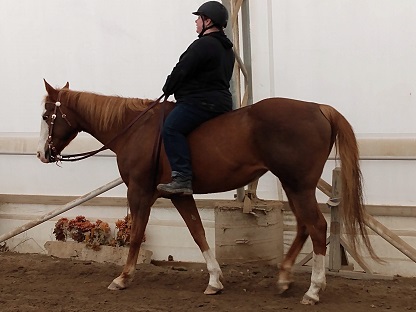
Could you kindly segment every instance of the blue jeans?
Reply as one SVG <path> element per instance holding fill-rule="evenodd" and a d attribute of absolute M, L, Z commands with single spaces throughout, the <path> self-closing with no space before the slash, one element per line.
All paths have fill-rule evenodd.
<path fill-rule="evenodd" d="M 220 112 L 213 112 L 202 108 L 197 104 L 192 104 L 181 101 L 178 101 L 175 107 L 167 117 L 164 123 L 162 134 L 166 153 L 173 173 L 184 178 L 192 178 L 192 167 L 189 146 L 186 138 L 188 134 L 204 122 L 223 113 Z"/>

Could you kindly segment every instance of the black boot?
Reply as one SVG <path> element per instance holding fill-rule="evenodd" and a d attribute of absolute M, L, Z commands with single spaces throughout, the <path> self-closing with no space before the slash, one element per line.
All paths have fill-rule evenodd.
<path fill-rule="evenodd" d="M 159 190 L 162 194 L 163 195 L 167 196 L 176 195 L 191 195 L 193 194 L 192 185 L 192 179 L 189 177 L 185 177 L 175 172 L 175 173 L 172 174 L 172 182 L 165 184 L 160 184 L 157 186 L 157 190 Z"/>

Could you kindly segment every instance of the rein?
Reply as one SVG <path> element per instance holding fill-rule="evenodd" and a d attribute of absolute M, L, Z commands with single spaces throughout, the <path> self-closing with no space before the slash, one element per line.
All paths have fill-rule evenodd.
<path fill-rule="evenodd" d="M 114 137 L 107 143 L 100 148 L 92 151 L 74 154 L 62 155 L 56 155 L 56 162 L 61 161 L 68 161 L 72 162 L 82 160 L 92 156 L 102 151 L 109 149 L 108 146 L 112 143 L 122 135 L 147 112 L 160 102 L 164 95 L 163 93 L 158 99 L 154 101 L 144 110 L 138 115 L 119 133 Z M 56 118 L 56 112 L 58 108 L 63 118 L 67 123 L 70 127 L 71 125 L 68 119 L 66 118 L 66 114 L 63 114 L 61 108 L 60 109 L 61 104 L 59 100 L 55 103 L 55 108 L 52 117 L 51 125 L 49 130 L 48 143 L 48 147 L 50 151 L 50 155 L 52 155 L 51 151 L 56 149 L 53 145 L 52 138 L 54 121 Z M 162 125 L 163 121 L 164 116 L 162 116 Z"/>

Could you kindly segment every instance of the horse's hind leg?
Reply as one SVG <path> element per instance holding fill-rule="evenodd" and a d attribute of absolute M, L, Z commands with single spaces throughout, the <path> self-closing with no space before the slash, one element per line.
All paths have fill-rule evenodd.
<path fill-rule="evenodd" d="M 313 246 L 313 261 L 312 268 L 311 283 L 301 302 L 303 304 L 316 304 L 319 300 L 319 293 L 321 289 L 324 290 L 326 286 L 325 269 L 326 239 L 327 223 L 318 206 L 315 195 L 315 189 L 298 192 L 292 192 L 286 189 L 286 192 L 292 203 L 292 208 L 296 216 L 298 223 L 298 230 L 302 232 L 297 234 L 294 243 L 291 248 L 293 248 L 293 254 L 291 254 L 291 262 L 299 252 L 309 233 Z M 289 260 L 287 264 L 290 264 Z"/>
<path fill-rule="evenodd" d="M 223 288 L 220 278 L 222 274 L 220 267 L 214 255 L 207 242 L 205 235 L 205 231 L 203 227 L 202 222 L 193 197 L 191 196 L 182 196 L 178 197 L 175 197 L 171 199 L 173 203 L 179 212 L 186 224 L 194 240 L 199 247 L 206 261 L 209 274 L 209 282 L 204 294 L 210 295 L 219 293 Z"/>

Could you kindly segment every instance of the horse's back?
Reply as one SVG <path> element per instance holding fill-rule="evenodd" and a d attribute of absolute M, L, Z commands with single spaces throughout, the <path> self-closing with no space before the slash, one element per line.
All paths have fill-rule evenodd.
<path fill-rule="evenodd" d="M 189 138 L 191 147 L 192 161 L 196 178 L 197 186 L 204 181 L 217 181 L 221 178 L 227 188 L 234 188 L 236 183 L 243 185 L 260 176 L 269 170 L 282 179 L 289 176 L 298 180 L 297 172 L 306 172 L 312 176 L 311 181 L 319 180 L 323 167 L 332 146 L 331 135 L 331 127 L 328 121 L 322 113 L 318 104 L 283 98 L 271 98 L 220 116 L 207 122 L 193 132 Z"/>

